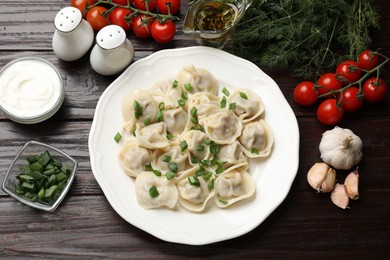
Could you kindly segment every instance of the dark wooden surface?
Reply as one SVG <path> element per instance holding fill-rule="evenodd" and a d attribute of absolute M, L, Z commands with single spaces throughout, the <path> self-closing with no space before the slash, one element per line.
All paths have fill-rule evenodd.
<path fill-rule="evenodd" d="M 164 242 L 136 228 L 122 219 L 110 206 L 93 176 L 90 165 L 87 141 L 96 104 L 101 94 L 115 78 L 97 75 L 90 67 L 88 55 L 75 62 L 65 62 L 58 59 L 51 50 L 51 41 L 54 29 L 53 20 L 56 13 L 64 7 L 71 5 L 69 0 L 34 1 L 22 0 L 0 0 L 0 68 L 13 59 L 25 56 L 37 56 L 52 62 L 66 78 L 66 99 L 58 113 L 47 121 L 34 125 L 21 125 L 7 119 L 0 112 L 0 182 L 4 178 L 6 171 L 14 156 L 24 143 L 30 140 L 39 140 L 56 146 L 77 159 L 79 163 L 77 177 L 67 197 L 55 213 L 45 213 L 25 206 L 0 191 L 0 258 L 144 258 L 195 258 L 199 257 L 216 258 L 319 258 L 378 259 L 390 256 L 390 93 L 387 93 L 385 100 L 377 104 L 365 104 L 361 111 L 347 116 L 339 126 L 349 128 L 362 138 L 364 143 L 364 158 L 360 166 L 360 181 L 361 200 L 351 203 L 351 210 L 340 210 L 332 204 L 328 194 L 316 194 L 306 182 L 306 174 L 311 165 L 320 160 L 318 148 L 322 133 L 331 128 L 319 124 L 315 117 L 315 109 L 299 107 L 294 102 L 292 96 L 293 88 L 300 80 L 290 76 L 290 71 L 281 72 L 264 69 L 278 84 L 296 114 L 300 130 L 300 164 L 296 178 L 286 199 L 261 225 L 247 234 L 234 239 L 204 246 L 191 246 Z M 383 53 L 390 55 L 390 1 L 376 0 L 381 17 L 381 29 L 373 32 L 373 49 L 381 48 Z M 161 49 L 196 45 L 191 38 L 183 34 L 179 22 L 177 35 L 173 42 L 167 45 L 159 45 L 149 41 L 140 41 L 129 35 L 136 49 L 135 61 Z M 383 78 L 390 84 L 390 71 L 383 73 Z M 186 1 L 182 1 L 181 17 L 186 9 Z"/>

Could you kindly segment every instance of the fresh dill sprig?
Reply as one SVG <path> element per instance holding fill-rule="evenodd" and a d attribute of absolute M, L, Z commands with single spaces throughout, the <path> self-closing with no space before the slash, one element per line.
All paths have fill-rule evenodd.
<path fill-rule="evenodd" d="M 238 25 L 232 37 L 231 44 L 224 49 L 252 61 L 260 67 L 273 68 L 290 68 L 295 75 L 308 79 L 314 79 L 323 72 L 334 68 L 337 63 L 344 59 L 356 59 L 359 53 L 370 46 L 371 40 L 369 32 L 370 28 L 379 28 L 379 16 L 369 0 L 257 0 L 248 8 L 245 15 Z"/>

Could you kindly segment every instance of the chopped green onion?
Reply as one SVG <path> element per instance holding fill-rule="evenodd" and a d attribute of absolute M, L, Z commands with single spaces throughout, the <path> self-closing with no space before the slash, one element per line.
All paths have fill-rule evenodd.
<path fill-rule="evenodd" d="M 220 202 L 223 204 L 227 205 L 228 203 L 228 201 L 224 199 L 220 198 L 219 201 Z"/>
<path fill-rule="evenodd" d="M 121 140 L 122 136 L 118 131 L 114 137 L 114 139 L 117 143 Z"/>
<path fill-rule="evenodd" d="M 178 165 L 174 163 L 170 163 L 169 162 L 168 167 L 172 172 L 177 173 L 179 169 Z"/>
<path fill-rule="evenodd" d="M 168 132 L 167 134 L 167 138 L 168 140 L 172 140 L 174 137 L 174 135 L 173 134 Z"/>
<path fill-rule="evenodd" d="M 165 109 L 165 105 L 164 102 L 160 102 L 159 104 L 159 108 L 160 110 L 164 110 Z"/>
<path fill-rule="evenodd" d="M 163 159 L 161 160 L 164 162 L 169 163 L 172 159 L 172 157 L 168 155 L 164 155 Z"/>
<path fill-rule="evenodd" d="M 153 186 L 149 188 L 149 193 L 152 198 L 155 198 L 159 196 L 159 193 L 156 186 L 154 184 Z"/>
<path fill-rule="evenodd" d="M 144 125 L 146 126 L 150 124 L 151 122 L 151 117 L 150 119 L 149 117 L 144 120 Z"/>
<path fill-rule="evenodd" d="M 196 117 L 192 116 L 191 117 L 190 119 L 193 124 L 198 124 L 198 119 Z"/>
<path fill-rule="evenodd" d="M 220 145 L 213 142 L 213 143 L 210 144 L 210 153 L 213 154 L 218 154 L 220 150 Z"/>
<path fill-rule="evenodd" d="M 172 84 L 172 88 L 177 88 L 178 84 L 178 81 L 176 80 L 174 80 Z"/>
<path fill-rule="evenodd" d="M 207 172 L 205 172 L 207 173 L 203 175 L 203 179 L 206 181 L 209 180 L 213 173 L 209 171 Z"/>
<path fill-rule="evenodd" d="M 206 145 L 211 145 L 209 144 L 215 143 L 213 141 L 209 139 L 205 139 L 204 142 Z"/>
<path fill-rule="evenodd" d="M 27 189 L 31 190 L 34 189 L 35 186 L 34 183 L 32 183 L 25 181 L 26 182 L 22 182 L 21 187 Z"/>
<path fill-rule="evenodd" d="M 231 95 L 230 94 L 230 92 L 225 88 L 227 87 L 223 87 L 222 92 L 224 94 L 227 96 Z"/>
<path fill-rule="evenodd" d="M 197 176 L 201 176 L 205 175 L 206 172 L 205 171 L 203 167 L 201 168 L 195 172 L 196 177 Z"/>
<path fill-rule="evenodd" d="M 224 170 L 222 166 L 223 165 L 219 165 L 215 171 L 217 175 L 218 174 L 219 174 L 223 172 Z"/>
<path fill-rule="evenodd" d="M 204 145 L 201 145 L 197 146 L 196 150 L 200 152 L 200 151 L 204 151 L 205 147 Z"/>
<path fill-rule="evenodd" d="M 251 153 L 259 155 L 257 154 L 259 154 L 259 150 L 255 148 L 252 148 L 251 151 Z"/>
<path fill-rule="evenodd" d="M 183 152 L 187 149 L 188 145 L 186 141 L 184 141 L 186 140 L 182 141 L 179 145 L 182 152 Z"/>
<path fill-rule="evenodd" d="M 161 176 L 162 175 L 161 171 L 157 170 L 153 170 L 152 172 L 157 176 Z"/>
<path fill-rule="evenodd" d="M 192 107 L 190 111 L 190 113 L 192 116 L 196 116 L 197 114 L 197 108 L 196 107 Z"/>
<path fill-rule="evenodd" d="M 192 156 L 191 159 L 190 158 L 192 164 L 195 164 L 199 162 L 199 158 L 195 156 Z"/>
<path fill-rule="evenodd" d="M 188 91 L 192 91 L 193 90 L 193 86 L 189 83 L 185 83 L 187 84 L 184 84 L 184 88 Z"/>
<path fill-rule="evenodd" d="M 198 186 L 198 187 L 200 186 L 200 182 L 198 178 L 195 176 L 189 176 L 188 179 L 189 183 L 194 186 Z"/>
<path fill-rule="evenodd" d="M 52 185 L 51 187 L 45 190 L 44 198 L 48 199 L 48 198 L 52 197 L 55 191 L 57 190 L 58 186 L 56 185 Z"/>
<path fill-rule="evenodd" d="M 227 100 L 225 96 L 223 96 L 221 101 L 220 104 L 220 108 L 225 108 L 227 103 Z"/>
<path fill-rule="evenodd" d="M 181 97 L 182 99 L 187 100 L 188 98 L 188 93 L 186 92 L 182 92 Z"/>
<path fill-rule="evenodd" d="M 176 173 L 172 172 L 173 171 L 168 171 L 166 174 L 166 178 L 169 180 L 175 177 Z"/>
<path fill-rule="evenodd" d="M 144 168 L 145 166 L 145 171 L 153 171 L 153 169 L 150 163 L 149 164 L 145 164 L 145 165 Z"/>
<path fill-rule="evenodd" d="M 139 102 L 136 100 L 134 100 L 133 105 L 134 110 L 135 114 L 135 118 L 138 120 L 143 114 L 143 109 Z"/>
<path fill-rule="evenodd" d="M 185 105 L 185 100 L 183 99 L 179 99 L 178 102 L 179 107 L 184 107 Z"/>
<path fill-rule="evenodd" d="M 214 163 L 210 160 L 203 160 L 204 165 L 208 166 L 212 166 L 213 164 Z"/>
<path fill-rule="evenodd" d="M 41 171 L 43 169 L 42 165 L 38 162 L 34 162 L 36 163 L 30 164 L 30 169 L 32 170 Z"/>
<path fill-rule="evenodd" d="M 203 132 L 205 131 L 203 127 L 201 126 L 202 125 L 196 124 L 192 126 L 191 129 L 192 130 L 197 130 Z"/>
<path fill-rule="evenodd" d="M 215 182 L 213 178 L 208 184 L 208 188 L 210 191 L 214 189 L 214 184 Z"/>
<path fill-rule="evenodd" d="M 236 107 L 236 103 L 234 102 L 232 103 L 230 103 L 229 106 L 229 110 L 234 110 Z"/>
<path fill-rule="evenodd" d="M 163 119 L 163 114 L 162 110 L 160 110 L 156 112 L 156 116 L 157 122 L 161 122 Z"/>
<path fill-rule="evenodd" d="M 244 93 L 243 92 L 239 92 L 240 97 L 246 100 L 248 100 L 248 96 Z"/>

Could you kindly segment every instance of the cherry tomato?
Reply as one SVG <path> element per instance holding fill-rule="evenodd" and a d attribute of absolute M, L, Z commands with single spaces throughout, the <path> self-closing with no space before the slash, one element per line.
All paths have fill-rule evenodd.
<path fill-rule="evenodd" d="M 365 99 L 370 102 L 378 102 L 382 100 L 385 96 L 386 92 L 386 85 L 384 81 L 380 79 L 379 80 L 375 77 L 373 77 L 366 80 L 363 85 L 363 91 Z"/>
<path fill-rule="evenodd" d="M 355 61 L 349 60 L 347 60 L 342 62 L 337 66 L 336 71 L 336 75 L 340 77 L 341 77 L 343 82 L 349 84 L 347 83 L 352 83 L 357 81 L 361 76 L 361 70 L 357 67 L 357 63 Z"/>
<path fill-rule="evenodd" d="M 319 94 L 320 95 L 328 93 L 332 90 L 337 90 L 341 88 L 342 87 L 342 83 L 336 78 L 336 74 L 332 73 L 325 73 L 319 78 L 316 84 L 318 88 L 317 89 L 317 90 Z"/>
<path fill-rule="evenodd" d="M 135 7 L 141 10 L 153 12 L 155 10 L 156 6 L 156 0 L 134 0 L 134 3 Z"/>
<path fill-rule="evenodd" d="M 71 6 L 76 8 L 80 10 L 83 15 L 84 19 L 85 17 L 86 19 L 87 13 L 85 10 L 87 4 L 89 6 L 94 4 L 95 2 L 95 0 L 72 0 L 71 2 Z"/>
<path fill-rule="evenodd" d="M 151 28 L 151 34 L 154 40 L 160 43 L 167 43 L 171 41 L 174 37 L 176 33 L 176 27 L 174 23 L 170 20 L 168 20 L 164 23 L 160 23 L 160 21 L 159 20 L 155 20 L 152 25 Z"/>
<path fill-rule="evenodd" d="M 317 117 L 320 122 L 326 125 L 334 125 L 341 121 L 344 115 L 344 111 L 343 107 L 337 105 L 337 102 L 335 98 L 325 99 L 318 107 L 317 112 Z"/>
<path fill-rule="evenodd" d="M 374 52 L 370 50 L 364 50 L 359 56 L 357 62 L 357 66 L 362 69 L 369 70 L 370 70 L 377 66 L 378 64 L 378 55 L 372 53 Z"/>
<path fill-rule="evenodd" d="M 344 109 L 345 112 L 353 112 L 358 110 L 362 106 L 364 98 L 363 97 L 363 93 L 360 92 L 358 87 L 352 86 L 342 92 L 341 97 L 341 104 Z"/>
<path fill-rule="evenodd" d="M 304 106 L 309 106 L 314 104 L 318 98 L 318 94 L 314 87 L 314 83 L 309 81 L 305 81 L 300 83 L 295 87 L 294 92 L 294 98 L 297 103 Z"/>
<path fill-rule="evenodd" d="M 136 17 L 133 22 L 133 30 L 135 35 L 140 38 L 147 38 L 150 36 L 151 32 L 151 27 L 154 19 L 149 16 L 145 15 L 140 15 Z"/>
<path fill-rule="evenodd" d="M 173 15 L 177 14 L 179 12 L 180 8 L 180 0 L 157 0 L 157 9 L 158 9 L 160 13 L 165 14 L 165 15 L 169 13 Z"/>
<path fill-rule="evenodd" d="M 132 19 L 125 18 L 128 17 L 132 12 L 132 11 L 128 9 L 120 7 L 116 7 L 109 15 L 108 17 L 111 24 L 113 24 L 117 25 L 121 27 L 126 31 L 130 30 L 132 27 Z"/>
<path fill-rule="evenodd" d="M 113 2 L 120 5 L 127 6 L 128 4 L 131 5 L 133 4 L 134 0 L 113 0 Z"/>
<path fill-rule="evenodd" d="M 109 24 L 109 22 L 107 18 L 103 16 L 103 13 L 107 11 L 108 10 L 104 7 L 100 6 L 95 6 L 88 11 L 87 16 L 87 21 L 89 22 L 93 29 L 98 31 Z"/>

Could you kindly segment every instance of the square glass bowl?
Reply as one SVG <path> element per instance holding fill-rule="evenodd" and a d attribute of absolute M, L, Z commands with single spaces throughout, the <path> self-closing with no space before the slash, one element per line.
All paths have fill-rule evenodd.
<path fill-rule="evenodd" d="M 36 141 L 29 141 L 20 150 L 11 164 L 7 172 L 2 185 L 2 189 L 8 194 L 21 202 L 34 208 L 48 212 L 52 212 L 57 208 L 68 192 L 75 176 L 78 164 L 74 159 L 62 151 L 52 146 Z M 23 195 L 18 194 L 16 186 L 20 183 L 17 177 L 21 172 L 21 167 L 29 165 L 29 161 L 27 161 L 28 156 L 35 155 L 40 155 L 45 152 L 46 151 L 50 154 L 52 158 L 61 162 L 62 166 L 67 166 L 67 171 L 69 175 L 68 180 L 64 185 L 62 190 L 56 200 L 51 202 L 51 203 L 41 200 L 32 201 Z M 40 173 L 46 176 L 45 178 L 40 175 L 41 179 L 50 177 L 53 173 L 38 171 Z M 57 181 L 52 176 L 52 182 Z M 60 179 L 61 173 L 57 179 Z M 34 181 L 28 180 L 32 182 Z"/>

